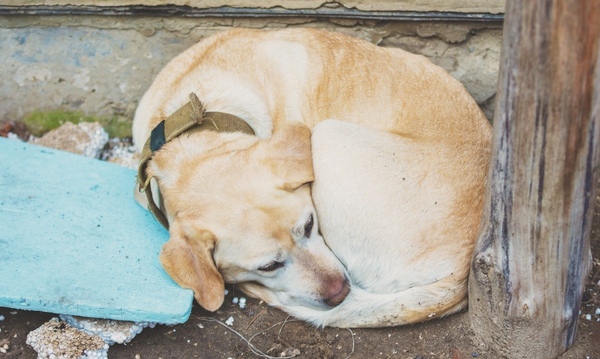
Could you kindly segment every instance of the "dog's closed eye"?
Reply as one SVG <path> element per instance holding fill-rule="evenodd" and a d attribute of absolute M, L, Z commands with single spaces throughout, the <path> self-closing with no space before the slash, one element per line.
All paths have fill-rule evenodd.
<path fill-rule="evenodd" d="M 284 262 L 274 261 L 262 267 L 258 268 L 258 270 L 265 272 L 271 272 L 276 270 L 284 266 Z"/>
<path fill-rule="evenodd" d="M 314 218 L 312 213 L 310 213 L 304 224 L 299 224 L 292 230 L 294 237 L 298 240 L 302 239 L 300 238 L 308 239 L 311 237 L 314 226 Z"/>
<path fill-rule="evenodd" d="M 311 213 L 307 221 L 304 226 L 303 230 L 304 230 L 303 234 L 306 238 L 310 238 L 312 231 L 314 223 L 313 214 Z"/>

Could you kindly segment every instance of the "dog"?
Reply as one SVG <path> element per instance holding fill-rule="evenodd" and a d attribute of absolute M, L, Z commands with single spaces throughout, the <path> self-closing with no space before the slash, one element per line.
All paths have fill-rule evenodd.
<path fill-rule="evenodd" d="M 459 82 L 424 57 L 398 49 L 383 48 L 349 36 L 320 30 L 297 28 L 273 31 L 235 28 L 206 38 L 168 62 L 141 99 L 133 121 L 133 140 L 142 157 L 137 200 L 150 208 L 168 229 L 170 237 L 158 256 L 166 272 L 180 285 L 193 290 L 197 302 L 208 311 L 216 311 L 224 301 L 224 283 L 234 283 L 241 291 L 317 326 L 354 327 L 394 326 L 424 321 L 465 309 L 469 267 L 482 211 L 491 146 L 491 126 L 473 99 Z M 228 131 L 212 119 L 221 116 L 248 128 Z M 174 118 L 182 114 L 186 125 L 176 125 Z M 208 130 L 189 131 L 201 122 Z"/>

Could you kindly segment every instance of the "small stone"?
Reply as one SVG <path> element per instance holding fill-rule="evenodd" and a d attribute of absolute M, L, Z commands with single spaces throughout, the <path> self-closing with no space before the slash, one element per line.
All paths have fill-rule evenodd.
<path fill-rule="evenodd" d="M 232 326 L 234 321 L 234 318 L 233 317 L 229 317 L 226 321 L 225 324 L 229 326 Z"/>
<path fill-rule="evenodd" d="M 288 348 L 281 352 L 280 357 L 295 357 L 301 354 L 301 352 L 299 349 L 295 348 Z"/>
<path fill-rule="evenodd" d="M 11 140 L 13 140 L 22 141 L 20 137 L 16 134 L 11 132 L 7 134 L 7 138 Z"/>

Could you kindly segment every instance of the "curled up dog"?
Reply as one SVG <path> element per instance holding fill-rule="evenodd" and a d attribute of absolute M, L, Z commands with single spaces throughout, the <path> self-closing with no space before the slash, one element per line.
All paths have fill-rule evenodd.
<path fill-rule="evenodd" d="M 345 35 L 310 29 L 290 29 L 278 31 L 235 29 L 206 38 L 172 60 L 158 75 L 138 106 L 133 125 L 134 142 L 143 156 L 140 171 L 138 200 L 153 211 L 169 230 L 170 238 L 161 251 L 160 260 L 168 274 L 181 286 L 193 289 L 197 303 L 211 312 L 219 308 L 224 300 L 224 283 L 233 283 L 244 292 L 314 324 L 344 327 L 376 327 L 413 323 L 457 312 L 466 306 L 467 278 L 481 213 L 490 151 L 491 127 L 477 105 L 460 83 L 425 58 L 397 49 L 385 49 Z"/>

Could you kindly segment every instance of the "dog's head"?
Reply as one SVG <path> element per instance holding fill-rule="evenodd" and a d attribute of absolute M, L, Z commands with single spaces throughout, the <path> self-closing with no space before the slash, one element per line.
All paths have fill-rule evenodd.
<path fill-rule="evenodd" d="M 261 140 L 245 134 L 206 132 L 199 134 L 183 135 L 169 143 L 156 153 L 148 168 L 149 175 L 154 176 L 158 181 L 170 224 L 170 239 L 162 248 L 160 259 L 166 271 L 181 286 L 193 289 L 197 301 L 206 309 L 213 311 L 220 307 L 224 299 L 224 283 L 238 283 L 243 291 L 276 306 L 304 306 L 326 310 L 340 303 L 348 293 L 349 289 L 344 268 L 324 242 L 318 231 L 317 218 L 310 194 L 310 183 L 313 179 L 309 128 L 299 123 L 285 125 L 268 140 Z"/>

